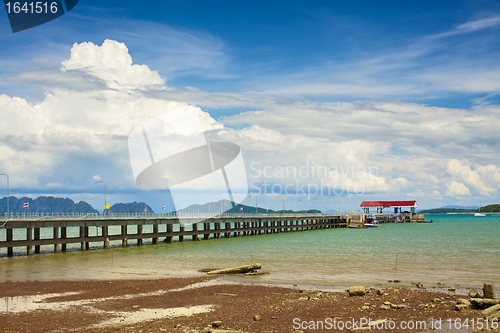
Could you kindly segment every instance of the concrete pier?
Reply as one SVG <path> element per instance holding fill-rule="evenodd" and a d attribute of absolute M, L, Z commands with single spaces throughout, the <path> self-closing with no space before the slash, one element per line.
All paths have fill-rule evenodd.
<path fill-rule="evenodd" d="M 184 242 L 186 237 L 193 241 L 209 240 L 211 238 L 227 238 L 266 234 L 346 227 L 347 222 L 344 216 L 335 215 L 313 214 L 302 215 L 296 214 L 271 216 L 262 214 L 251 216 L 231 216 L 203 218 L 196 216 L 190 218 L 182 217 L 183 222 L 192 219 L 193 224 L 180 225 L 178 217 L 150 216 L 126 216 L 71 218 L 68 213 L 68 217 L 55 218 L 19 219 L 8 220 L 4 227 L 5 231 L 0 233 L 0 248 L 7 248 L 7 256 L 13 256 L 16 248 L 25 247 L 27 255 L 33 255 L 33 246 L 36 254 L 40 254 L 40 247 L 44 245 L 53 245 L 53 253 L 64 252 L 68 250 L 67 244 L 80 243 L 80 251 L 90 250 L 90 243 L 100 242 L 103 246 L 99 248 L 110 249 L 110 241 L 121 241 L 121 247 L 127 247 L 130 241 L 136 241 L 137 246 L 143 246 L 143 239 L 151 239 L 152 244 L 157 244 L 161 241 L 172 244 L 176 238 L 179 242 Z M 52 238 L 40 238 L 40 228 L 52 228 Z M 25 239 L 13 239 L 15 229 L 25 229 Z M 76 228 L 78 236 L 68 237 L 67 228 Z M 109 234 L 110 226 L 119 226 L 120 234 Z M 89 227 L 96 228 L 96 235 L 90 236 Z M 130 233 L 129 226 L 136 226 L 136 233 Z M 143 232 L 145 226 L 152 227 L 152 232 Z M 178 225 L 178 231 L 174 231 L 174 225 Z"/>

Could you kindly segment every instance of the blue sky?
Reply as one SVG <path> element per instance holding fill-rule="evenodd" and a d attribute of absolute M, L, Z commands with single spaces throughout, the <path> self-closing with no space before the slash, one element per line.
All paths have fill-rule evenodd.
<path fill-rule="evenodd" d="M 49 194 L 65 196 L 99 205 L 99 198 L 92 177 L 108 180 L 111 202 L 146 201 L 157 211 L 167 196 L 163 192 L 138 189 L 131 174 L 125 139 L 133 126 L 116 112 L 117 108 L 129 108 L 134 117 L 154 117 L 161 114 L 161 108 L 144 112 L 132 105 L 158 105 L 171 101 L 196 105 L 220 125 L 209 134 L 215 139 L 238 143 L 244 153 L 249 181 L 254 180 L 250 165 L 268 166 L 276 171 L 283 167 L 300 167 L 309 163 L 344 170 L 343 175 L 330 175 L 322 179 L 330 185 L 363 186 L 363 195 L 314 195 L 310 202 L 318 208 L 341 200 L 347 206 L 357 206 L 362 199 L 415 199 L 424 207 L 436 207 L 448 204 L 473 205 L 498 202 L 500 180 L 497 125 L 500 84 L 500 3 L 493 1 L 421 1 L 417 2 L 373 1 L 330 2 L 324 1 L 259 2 L 199 1 L 123 2 L 82 0 L 72 11 L 49 23 L 15 34 L 11 32 L 5 10 L 0 17 L 0 93 L 3 97 L 0 108 L 5 117 L 0 147 L 11 160 L 0 163 L 0 168 L 11 175 L 13 191 L 17 196 Z M 130 77 L 119 77 L 125 70 L 130 56 L 134 64 L 146 66 L 144 81 L 156 74 L 164 80 L 156 85 L 138 87 Z M 262 205 L 279 210 L 282 198 L 272 195 L 262 195 Z M 117 51 L 120 44 L 127 48 L 122 54 L 99 53 L 106 39 Z M 346 175 L 347 168 L 365 168 L 377 167 L 377 174 Z M 269 181 L 282 186 L 297 180 L 274 174 Z M 85 42 L 100 58 L 81 60 Z M 300 208 L 299 195 L 286 194 L 290 208 Z M 20 111 L 39 118 L 19 122 L 16 116 Z M 122 64 L 108 70 L 104 66 L 112 62 Z M 264 187 L 260 178 L 251 189 Z M 321 179 L 316 178 L 307 183 L 321 184 Z M 81 105 L 95 105 L 94 109 L 84 109 Z"/>

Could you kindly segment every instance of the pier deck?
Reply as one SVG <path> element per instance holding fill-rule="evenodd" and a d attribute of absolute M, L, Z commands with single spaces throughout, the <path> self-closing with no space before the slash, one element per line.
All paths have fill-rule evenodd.
<path fill-rule="evenodd" d="M 8 220 L 0 230 L 0 248 L 7 248 L 7 256 L 13 256 L 15 248 L 25 247 L 27 255 L 37 254 L 41 253 L 40 247 L 44 245 L 51 245 L 55 253 L 67 250 L 67 244 L 79 243 L 81 251 L 90 250 L 90 242 L 100 242 L 104 249 L 110 249 L 110 241 L 121 241 L 122 248 L 128 246 L 128 240 L 136 240 L 138 246 L 143 246 L 143 239 L 151 239 L 153 244 L 158 244 L 161 240 L 171 244 L 176 240 L 183 242 L 189 235 L 193 241 L 207 240 L 211 238 L 235 237 L 286 232 L 292 232 L 343 227 L 348 226 L 346 221 L 341 215 L 315 214 L 294 214 L 272 215 L 263 214 L 234 216 L 229 214 L 208 217 L 200 214 L 191 214 L 187 216 L 181 216 L 183 221 L 189 220 L 187 224 L 180 225 L 179 216 L 169 216 L 169 214 L 148 214 L 137 216 L 122 216 L 114 215 L 107 217 L 97 215 L 83 216 L 77 214 L 72 216 L 41 216 L 34 218 L 19 217 Z M 51 228 L 51 238 L 41 237 L 41 228 Z M 89 230 L 90 226 L 100 229 L 100 234 L 90 235 Z M 119 227 L 121 231 L 117 234 L 109 233 L 109 227 Z M 18 239 L 14 239 L 14 229 L 25 229 L 22 233 L 25 237 L 19 237 L 19 230 L 16 234 Z M 68 228 L 77 229 L 76 236 L 68 236 Z M 152 232 L 142 232 L 145 226 L 152 227 Z M 136 226 L 136 232 L 131 234 L 129 226 Z M 6 221 L 0 220 L 0 226 Z"/>

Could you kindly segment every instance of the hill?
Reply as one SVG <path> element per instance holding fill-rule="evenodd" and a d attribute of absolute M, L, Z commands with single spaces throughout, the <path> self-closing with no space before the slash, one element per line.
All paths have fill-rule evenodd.
<path fill-rule="evenodd" d="M 42 196 L 35 199 L 24 197 L 18 199 L 12 195 L 9 199 L 9 209 L 11 213 L 26 213 L 28 212 L 35 213 L 93 213 L 98 212 L 92 206 L 84 201 L 80 201 L 76 203 L 72 200 L 68 198 L 57 198 L 50 196 Z M 7 210 L 7 198 L 5 197 L 0 200 L 0 210 L 6 212 Z M 28 202 L 30 208 L 23 208 L 24 203 Z"/>
<path fill-rule="evenodd" d="M 135 202 L 131 203 L 119 203 L 112 205 L 108 211 L 110 213 L 122 213 L 120 214 L 129 213 L 154 213 L 150 206 L 143 202 Z"/>
<path fill-rule="evenodd" d="M 222 202 L 220 201 L 208 203 L 203 205 L 194 204 L 187 207 L 177 211 L 183 213 L 220 213 L 221 211 L 225 213 L 267 213 L 275 211 L 257 207 L 257 211 L 255 207 L 253 207 L 240 204 L 235 205 L 234 202 L 227 200 L 222 200 Z M 240 209 L 243 208 L 243 210 Z"/>
<path fill-rule="evenodd" d="M 458 206 L 446 206 L 439 208 L 422 210 L 417 213 L 422 214 L 431 214 L 452 213 L 472 213 L 479 212 L 478 206 L 470 206 L 466 207 Z M 486 213 L 491 212 L 500 212 L 500 204 L 493 204 L 481 207 L 480 208 L 480 212 Z"/>
<path fill-rule="evenodd" d="M 177 212 L 184 213 L 221 213 L 221 207 L 223 212 L 227 213 L 262 214 L 279 213 L 283 213 L 283 210 L 274 211 L 275 210 L 252 206 L 249 206 L 241 204 L 236 204 L 228 200 L 222 200 L 222 208 L 220 199 L 218 202 L 213 202 L 202 205 L 195 204 L 180 210 Z M 312 210 L 307 210 L 307 213 L 321 213 L 321 211 L 314 209 L 310 209 Z M 291 210 L 285 210 L 284 213 L 296 213 L 295 211 Z M 301 212 L 299 213 L 304 213 L 303 209 Z"/>
<path fill-rule="evenodd" d="M 480 210 L 482 213 L 493 212 L 500 212 L 500 204 L 491 204 L 493 205 L 488 205 L 480 208 Z M 475 212 L 479 212 L 479 210 L 475 210 Z"/>
<path fill-rule="evenodd" d="M 12 195 L 9 200 L 9 209 L 11 213 L 93 213 L 97 213 L 98 211 L 85 201 L 80 201 L 76 203 L 72 200 L 68 198 L 58 198 L 51 196 L 42 196 L 35 199 L 24 197 L 18 199 Z M 134 202 L 132 203 L 117 203 L 110 207 L 109 213 L 154 213 L 150 206 L 142 202 Z M 5 212 L 7 211 L 7 198 L 5 197 L 0 200 L 0 211 Z M 22 208 L 27 201 L 29 205 L 29 208 Z"/>

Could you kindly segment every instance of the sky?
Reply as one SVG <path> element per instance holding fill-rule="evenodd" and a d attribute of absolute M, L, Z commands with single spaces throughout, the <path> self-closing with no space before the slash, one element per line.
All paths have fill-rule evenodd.
<path fill-rule="evenodd" d="M 499 203 L 500 169 L 500 118 L 500 3 L 496 1 L 348 1 L 235 2 L 231 1 L 103 1 L 81 0 L 74 9 L 51 22 L 13 34 L 5 10 L 0 10 L 0 173 L 9 174 L 11 195 L 35 198 L 44 195 L 84 200 L 98 209 L 104 205 L 103 185 L 95 182 L 105 181 L 108 203 L 141 201 L 149 204 L 156 213 L 173 209 L 170 190 L 139 188 L 130 162 L 129 135 L 137 128 L 163 114 L 190 106 L 196 108 L 208 141 L 236 143 L 242 150 L 249 193 L 243 203 L 273 209 L 319 209 L 358 210 L 362 200 L 417 200 L 420 209 L 451 205 L 474 206 Z M 0 178 L 0 192 L 7 188 Z"/>

